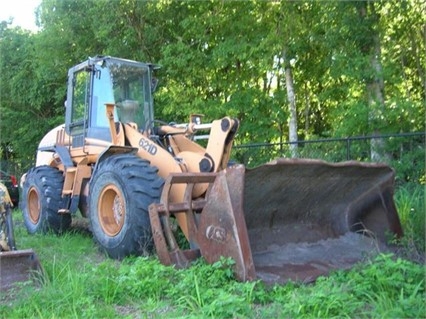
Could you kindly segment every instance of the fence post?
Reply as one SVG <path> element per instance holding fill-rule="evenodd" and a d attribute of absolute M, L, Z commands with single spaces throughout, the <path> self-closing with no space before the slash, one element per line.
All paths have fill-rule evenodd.
<path fill-rule="evenodd" d="M 350 158 L 350 146 L 351 144 L 350 137 L 347 137 L 346 140 L 346 144 L 347 150 L 346 155 L 347 153 L 347 159 L 349 162 Z"/>

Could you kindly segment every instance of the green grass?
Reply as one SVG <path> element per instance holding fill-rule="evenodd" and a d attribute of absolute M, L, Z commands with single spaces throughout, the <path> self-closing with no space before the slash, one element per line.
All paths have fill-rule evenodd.
<path fill-rule="evenodd" d="M 209 266 L 202 259 L 183 271 L 161 265 L 155 257 L 128 258 L 120 262 L 109 259 L 100 253 L 89 234 L 83 232 L 69 233 L 61 236 L 51 235 L 29 236 L 24 229 L 18 211 L 14 212 L 17 226 L 15 232 L 18 248 L 33 248 L 37 253 L 46 272 L 46 279 L 42 285 L 24 284 L 7 294 L 2 293 L 0 297 L 0 318 L 242 318 L 420 318 L 426 316 L 425 301 L 425 266 L 394 255 L 381 255 L 367 263 L 358 265 L 349 271 L 338 271 L 327 277 L 320 277 L 315 284 L 307 285 L 292 283 L 268 288 L 260 282 L 241 283 L 234 280 L 231 269 L 233 262 L 226 259 Z M 422 228 L 417 225 L 424 217 L 420 210 L 424 203 L 413 190 L 399 190 L 396 199 L 406 234 L 421 247 Z"/>
<path fill-rule="evenodd" d="M 398 189 L 394 197 L 398 212 L 404 232 L 404 237 L 402 238 L 400 243 L 403 247 L 402 253 L 408 258 L 424 263 L 425 259 L 424 258 L 426 246 L 425 245 L 425 231 L 426 221 L 425 192 L 426 190 L 425 185 L 410 183 Z"/>

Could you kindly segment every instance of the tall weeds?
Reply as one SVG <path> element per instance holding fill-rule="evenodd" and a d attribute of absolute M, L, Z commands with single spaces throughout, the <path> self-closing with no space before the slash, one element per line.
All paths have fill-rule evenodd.
<path fill-rule="evenodd" d="M 403 186 L 398 188 L 395 194 L 395 201 L 402 226 L 403 227 L 404 235 L 398 243 L 402 245 L 399 251 L 400 255 L 410 259 L 421 263 L 425 263 L 425 229 L 426 225 L 425 192 L 425 185 L 410 183 L 408 183 Z"/>
<path fill-rule="evenodd" d="M 40 286 L 24 284 L 12 291 L 0 293 L 0 318 L 198 318 L 360 318 L 426 318 L 425 299 L 425 278 L 424 265 L 425 231 L 424 226 L 425 220 L 424 191 L 422 186 L 408 185 L 397 190 L 395 198 L 405 235 L 399 243 L 402 251 L 397 255 L 382 255 L 366 263 L 358 265 L 349 271 L 338 271 L 327 277 L 319 278 L 315 284 L 305 285 L 293 283 L 268 288 L 260 282 L 241 283 L 234 280 L 232 270 L 233 260 L 223 259 L 211 266 L 199 259 L 191 268 L 179 270 L 161 265 L 155 257 L 127 258 L 120 262 L 111 260 L 99 253 L 90 235 L 83 233 L 71 233 L 63 235 L 29 236 L 18 219 L 16 234 L 18 248 L 33 248 L 38 254 L 47 276 Z"/>

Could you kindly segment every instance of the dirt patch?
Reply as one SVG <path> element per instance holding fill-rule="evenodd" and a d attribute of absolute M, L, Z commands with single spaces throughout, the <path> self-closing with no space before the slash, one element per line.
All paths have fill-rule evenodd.
<path fill-rule="evenodd" d="M 73 232 L 74 232 L 89 236 L 92 236 L 92 231 L 90 226 L 90 222 L 88 218 L 78 217 L 76 217 L 72 219 L 71 229 L 69 229 Z"/>

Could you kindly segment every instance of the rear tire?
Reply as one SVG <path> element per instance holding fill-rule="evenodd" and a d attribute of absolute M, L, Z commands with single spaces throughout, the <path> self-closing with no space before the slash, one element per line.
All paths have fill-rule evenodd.
<path fill-rule="evenodd" d="M 151 228 L 148 210 L 150 204 L 159 201 L 164 181 L 157 174 L 158 170 L 154 167 L 150 166 L 149 162 L 131 154 L 122 154 L 109 157 L 100 163 L 90 183 L 89 208 L 90 221 L 94 238 L 101 247 L 111 258 L 120 259 L 130 255 L 142 255 L 152 251 L 152 241 Z"/>
<path fill-rule="evenodd" d="M 50 231 L 57 233 L 61 233 L 69 229 L 71 225 L 71 215 L 59 215 L 58 211 L 61 205 L 62 200 L 61 196 L 64 180 L 63 173 L 57 169 L 49 166 L 39 166 L 28 171 L 23 185 L 21 206 L 25 225 L 30 234 L 39 233 L 46 233 Z"/>

